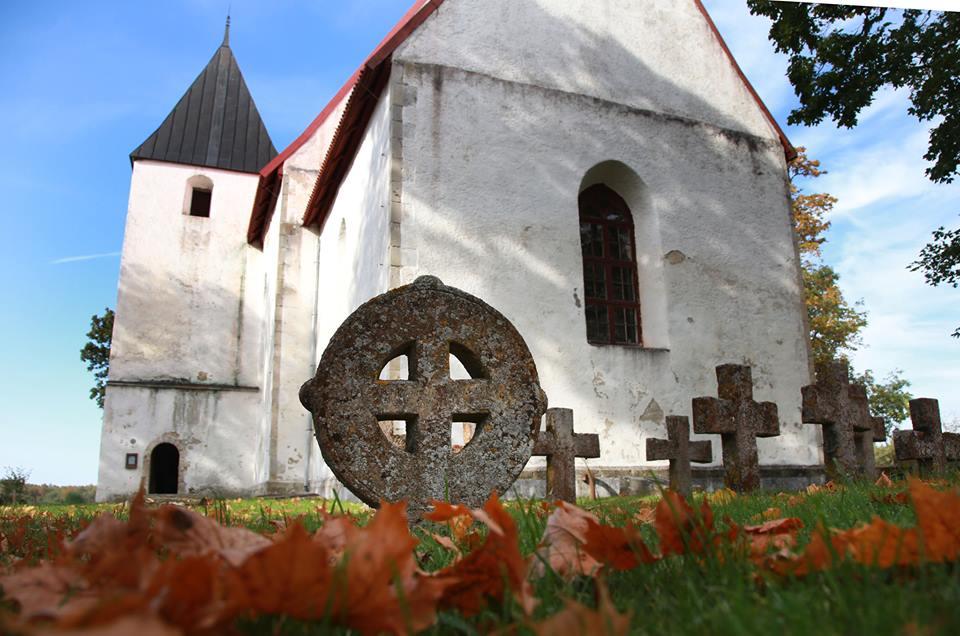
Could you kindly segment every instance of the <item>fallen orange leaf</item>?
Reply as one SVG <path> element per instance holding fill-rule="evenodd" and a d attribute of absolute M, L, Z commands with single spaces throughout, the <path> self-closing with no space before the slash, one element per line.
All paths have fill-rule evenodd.
<path fill-rule="evenodd" d="M 532 612 L 536 604 L 527 578 L 527 565 L 520 552 L 516 524 L 500 503 L 494 492 L 481 510 L 470 510 L 471 516 L 486 521 L 489 531 L 483 544 L 460 560 L 438 572 L 433 576 L 448 583 L 440 602 L 442 607 L 459 609 L 466 616 L 476 615 L 491 601 L 501 603 L 509 592 L 528 615 Z"/>
<path fill-rule="evenodd" d="M 595 576 L 601 566 L 600 562 L 589 554 L 583 547 L 590 524 L 599 525 L 597 517 L 574 505 L 559 500 L 555 509 L 548 518 L 542 539 L 533 559 L 533 571 L 536 577 L 542 576 L 548 568 L 562 577 L 571 577 L 577 575 Z"/>
<path fill-rule="evenodd" d="M 602 581 L 598 581 L 598 606 L 595 610 L 575 601 L 567 600 L 564 609 L 543 621 L 533 625 L 534 632 L 539 636 L 566 636 L 574 634 L 613 636 L 621 636 L 629 633 L 631 612 L 620 614 L 612 603 L 606 586 Z"/>

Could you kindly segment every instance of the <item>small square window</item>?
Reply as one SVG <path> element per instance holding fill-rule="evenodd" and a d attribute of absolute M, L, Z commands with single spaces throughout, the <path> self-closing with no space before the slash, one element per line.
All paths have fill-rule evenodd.
<path fill-rule="evenodd" d="M 210 214 L 212 195 L 212 191 L 198 188 L 194 188 L 192 191 L 190 211 L 191 216 L 208 218 Z"/>
<path fill-rule="evenodd" d="M 125 465 L 126 469 L 134 470 L 138 467 L 138 453 L 126 453 Z"/>

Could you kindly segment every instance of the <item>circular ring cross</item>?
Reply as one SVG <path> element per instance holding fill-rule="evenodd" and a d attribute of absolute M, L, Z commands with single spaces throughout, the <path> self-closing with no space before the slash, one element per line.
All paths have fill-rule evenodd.
<path fill-rule="evenodd" d="M 375 507 L 382 501 L 407 501 L 413 517 L 421 515 L 432 498 L 480 506 L 493 490 L 503 493 L 512 485 L 529 459 L 546 403 L 532 355 L 519 333 L 503 315 L 476 297 L 423 276 L 410 285 L 394 289 L 365 303 L 349 316 L 333 336 L 322 357 L 315 377 L 301 386 L 300 401 L 313 413 L 315 432 L 325 461 L 339 480 L 364 502 Z M 456 453 L 450 440 L 453 422 L 475 422 L 475 435 Z M 395 357 L 407 355 L 408 380 L 381 380 L 381 372 Z M 390 441 L 380 424 L 399 421 L 406 423 L 404 448 Z M 451 379 L 450 356 L 457 356 L 472 379 Z"/>

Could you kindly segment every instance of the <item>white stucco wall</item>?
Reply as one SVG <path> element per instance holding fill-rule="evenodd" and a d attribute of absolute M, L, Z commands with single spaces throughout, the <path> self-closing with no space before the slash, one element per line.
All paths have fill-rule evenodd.
<path fill-rule="evenodd" d="M 246 229 L 257 180 L 256 175 L 150 161 L 138 161 L 134 163 L 122 256 L 110 368 L 112 381 L 172 380 L 216 384 L 257 386 L 260 368 L 260 328 L 263 309 L 261 290 L 256 287 L 262 276 L 261 252 L 245 243 Z M 214 182 L 210 218 L 188 216 L 190 178 L 200 175 Z"/>
<path fill-rule="evenodd" d="M 413 62 L 442 64 L 514 82 L 596 97 L 637 108 L 678 115 L 765 137 L 774 134 L 692 0 L 447 0 L 400 49 L 395 58 Z"/>
<path fill-rule="evenodd" d="M 262 441 L 258 413 L 263 348 L 264 276 L 262 253 L 246 244 L 245 232 L 257 180 L 255 175 L 151 161 L 138 161 L 134 163 L 124 240 L 101 443 L 98 500 L 124 496 L 136 491 L 150 450 L 159 440 L 168 438 L 181 452 L 181 480 L 185 488 L 211 487 L 220 492 L 251 492 L 256 486 L 263 457 L 256 451 Z M 210 218 L 189 216 L 191 186 L 200 179 L 213 184 Z M 140 454 L 140 469 L 131 472 L 123 467 L 126 452 Z M 200 389 L 183 389 L 180 385 L 200 385 Z"/>
<path fill-rule="evenodd" d="M 395 54 L 395 72 L 403 75 L 403 248 L 411 273 L 431 274 L 486 300 L 513 321 L 531 348 L 552 406 L 573 408 L 578 431 L 600 433 L 602 457 L 591 465 L 610 468 L 645 466 L 645 439 L 665 436 L 664 414 L 690 415 L 692 397 L 716 394 L 715 365 L 734 362 L 753 366 L 756 399 L 776 401 L 780 410 L 782 436 L 759 441 L 762 463 L 808 465 L 819 463 L 818 432 L 800 424 L 800 387 L 809 382 L 804 315 L 790 222 L 783 150 L 757 105 L 748 96 L 692 2 L 596 2 L 451 0 Z M 603 181 L 623 195 L 634 212 L 647 348 L 588 345 L 585 335 L 577 198 L 584 186 Z M 720 459 L 719 437 L 714 437 L 714 458 Z"/>
<path fill-rule="evenodd" d="M 336 483 L 322 460 L 312 429 L 312 418 L 299 402 L 299 387 L 314 374 L 320 353 L 335 329 L 361 303 L 386 290 L 389 273 L 389 214 L 390 126 L 387 95 L 375 111 L 355 159 L 342 184 L 335 204 L 323 228 L 303 228 L 300 224 L 322 160 L 340 117 L 337 111 L 284 165 L 283 189 L 264 245 L 264 254 L 278 265 L 268 292 L 275 296 L 269 350 L 268 389 L 264 413 L 272 439 L 272 465 L 268 481 L 273 490 L 301 491 L 307 489 L 328 493 Z"/>
<path fill-rule="evenodd" d="M 142 479 L 149 480 L 150 452 L 159 443 L 170 442 L 180 451 L 179 493 L 212 496 L 230 496 L 252 493 L 257 483 L 258 460 L 252 442 L 257 439 L 259 395 L 255 392 L 187 390 L 123 387 L 107 387 L 97 494 L 98 502 L 128 497 L 139 488 Z M 126 453 L 138 453 L 138 468 L 134 470 L 125 469 Z"/>
<path fill-rule="evenodd" d="M 391 144 L 390 95 L 389 86 L 379 100 L 353 162 L 342 184 L 321 235 L 320 292 L 321 308 L 318 326 L 318 359 L 330 338 L 346 317 L 365 301 L 388 290 L 390 259 L 389 249 Z"/>

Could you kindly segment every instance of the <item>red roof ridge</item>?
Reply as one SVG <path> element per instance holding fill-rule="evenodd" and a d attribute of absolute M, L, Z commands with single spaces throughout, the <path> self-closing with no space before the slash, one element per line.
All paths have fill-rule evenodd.
<path fill-rule="evenodd" d="M 303 225 L 323 224 L 351 162 L 361 143 L 363 134 L 389 75 L 389 63 L 393 53 L 445 0 L 415 0 L 413 5 L 303 133 L 260 171 L 260 179 L 248 230 L 248 243 L 261 246 L 278 196 L 283 165 L 287 159 L 303 145 L 330 116 L 346 97 L 347 102 L 320 169 L 303 217 Z M 746 89 L 757 104 L 779 138 L 787 160 L 793 159 L 797 152 L 738 64 L 701 0 L 693 0 Z"/>
<path fill-rule="evenodd" d="M 279 193 L 279 184 L 284 163 L 307 142 L 346 98 L 348 109 L 353 98 L 353 91 L 359 84 L 367 69 L 373 70 L 380 67 L 417 27 L 442 4 L 444 0 L 414 0 L 413 4 L 397 24 L 380 43 L 320 113 L 302 133 L 260 171 L 260 178 L 248 228 L 248 243 L 261 246 Z M 331 156 L 331 152 L 349 113 L 345 109 L 321 168 L 321 175 Z"/>
<path fill-rule="evenodd" d="M 760 108 L 777 135 L 784 149 L 786 160 L 790 161 L 798 155 L 796 150 L 751 83 L 736 60 L 701 0 L 694 0 L 695 4 L 706 21 L 711 31 L 717 39 L 719 44 L 745 86 L 749 93 Z"/>

